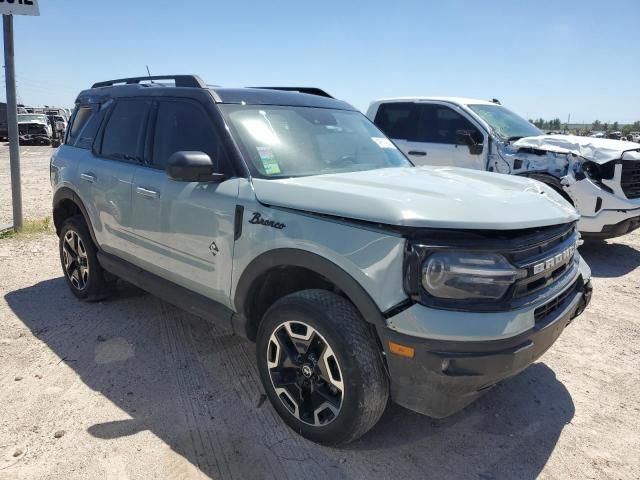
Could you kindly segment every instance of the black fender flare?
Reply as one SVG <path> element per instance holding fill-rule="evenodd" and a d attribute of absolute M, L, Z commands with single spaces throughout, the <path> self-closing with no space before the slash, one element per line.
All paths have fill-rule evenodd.
<path fill-rule="evenodd" d="M 238 282 L 234 298 L 235 311 L 244 316 L 248 299 L 255 281 L 272 268 L 281 266 L 302 267 L 321 275 L 330 281 L 340 289 L 356 307 L 364 319 L 378 327 L 385 327 L 386 323 L 383 314 L 364 288 L 349 274 L 341 268 L 322 256 L 303 250 L 288 248 L 281 248 L 262 253 L 250 262 L 243 272 Z"/>
<path fill-rule="evenodd" d="M 94 244 L 97 246 L 99 245 L 97 241 L 91 221 L 86 208 L 80 198 L 75 191 L 68 187 L 62 187 L 56 191 L 53 197 L 53 211 L 55 212 L 56 207 L 64 200 L 70 200 L 76 205 L 84 217 Z M 59 233 L 59 226 L 56 224 L 56 233 Z M 54 218 L 54 224 L 55 222 L 55 216 Z"/>

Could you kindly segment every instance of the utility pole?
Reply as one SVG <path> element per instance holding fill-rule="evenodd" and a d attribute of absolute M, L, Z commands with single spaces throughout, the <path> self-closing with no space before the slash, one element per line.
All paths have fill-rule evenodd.
<path fill-rule="evenodd" d="M 7 115 L 10 155 L 10 165 L 13 213 L 13 227 L 15 231 L 20 231 L 23 226 L 22 197 L 21 189 L 20 166 L 19 135 L 17 119 L 17 102 L 15 72 L 15 59 L 14 42 L 13 19 L 14 15 L 20 15 L 39 16 L 38 0 L 22 0 L 18 2 L 12 1 L 8 2 L 0 1 L 0 12 L 3 16 L 3 24 L 5 67 L 6 97 L 7 101 Z"/>
<path fill-rule="evenodd" d="M 13 216 L 13 226 L 15 231 L 21 231 L 23 224 L 22 201 L 21 186 L 20 165 L 19 136 L 17 118 L 17 107 L 15 77 L 14 43 L 13 26 L 13 15 L 8 15 L 4 14 L 3 18 L 5 69 L 8 133 L 9 137 L 11 182 L 12 194 Z"/>

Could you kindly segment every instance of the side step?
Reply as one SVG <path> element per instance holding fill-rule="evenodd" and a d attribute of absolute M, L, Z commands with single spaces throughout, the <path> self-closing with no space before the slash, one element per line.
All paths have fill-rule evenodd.
<path fill-rule="evenodd" d="M 190 313 L 206 320 L 211 321 L 222 327 L 231 329 L 231 318 L 234 312 L 226 306 L 144 270 L 128 262 L 99 250 L 97 256 L 99 263 L 105 270 L 122 279 Z"/>

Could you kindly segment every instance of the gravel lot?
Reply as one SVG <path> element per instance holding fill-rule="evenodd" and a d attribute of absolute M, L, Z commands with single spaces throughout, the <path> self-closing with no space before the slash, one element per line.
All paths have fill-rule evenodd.
<path fill-rule="evenodd" d="M 430 420 L 391 404 L 377 428 L 346 449 L 323 448 L 302 439 L 283 425 L 263 396 L 254 362 L 254 346 L 131 287 L 123 287 L 112 300 L 93 304 L 79 303 L 68 290 L 61 275 L 55 234 L 44 233 L 0 239 L 0 479 L 71 478 L 143 479 L 150 478 L 461 478 L 478 479 L 513 478 L 640 479 L 640 269 L 640 233 L 604 244 L 584 246 L 582 252 L 594 271 L 594 299 L 588 311 L 566 330 L 554 347 L 524 373 L 500 386 L 463 411 L 445 420 Z M 22 168 L 25 217 L 36 220 L 50 214 L 51 193 L 48 177 L 49 147 L 24 147 Z M 0 145 L 0 224 L 11 220 L 7 147 Z"/>

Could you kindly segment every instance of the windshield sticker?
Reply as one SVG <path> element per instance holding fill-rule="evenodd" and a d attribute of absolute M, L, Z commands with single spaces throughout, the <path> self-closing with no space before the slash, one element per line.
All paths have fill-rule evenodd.
<path fill-rule="evenodd" d="M 371 137 L 371 138 L 380 148 L 387 149 L 396 149 L 395 145 L 387 138 L 381 137 Z"/>
<path fill-rule="evenodd" d="M 281 173 L 281 171 L 272 149 L 269 147 L 256 147 L 266 174 L 269 175 L 276 175 Z"/>

